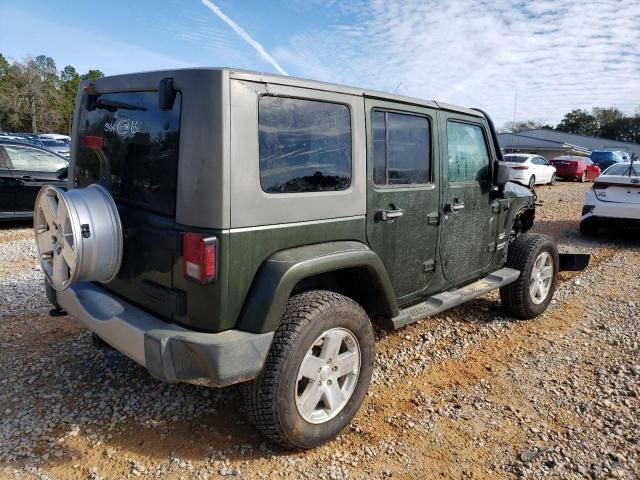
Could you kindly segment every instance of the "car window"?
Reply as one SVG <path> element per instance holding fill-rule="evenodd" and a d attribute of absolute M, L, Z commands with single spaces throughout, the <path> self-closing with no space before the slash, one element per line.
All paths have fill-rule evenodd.
<path fill-rule="evenodd" d="M 373 180 L 376 185 L 399 185 L 424 184 L 430 182 L 430 159 L 431 153 L 430 128 L 429 119 L 416 115 L 375 110 L 372 115 L 373 137 Z"/>
<path fill-rule="evenodd" d="M 261 187 L 265 193 L 283 193 L 337 191 L 348 189 L 351 181 L 352 159 L 352 143 L 350 112 L 347 106 L 340 104 L 304 99 L 264 96 L 259 100 L 259 162 Z"/>
<path fill-rule="evenodd" d="M 9 157 L 13 169 L 20 170 L 26 170 L 48 172 L 56 172 L 66 167 L 67 163 L 62 159 L 50 153 L 32 148 L 12 145 L 5 145 L 4 147 Z"/>
<path fill-rule="evenodd" d="M 489 155 L 485 137 L 483 133 L 483 129 L 479 126 L 453 121 L 448 121 L 447 128 L 448 144 L 448 178 L 450 182 L 486 181 L 489 177 Z"/>
<path fill-rule="evenodd" d="M 606 169 L 603 175 L 612 175 L 633 176 L 637 177 L 640 176 L 640 164 L 626 164 L 615 164 Z"/>

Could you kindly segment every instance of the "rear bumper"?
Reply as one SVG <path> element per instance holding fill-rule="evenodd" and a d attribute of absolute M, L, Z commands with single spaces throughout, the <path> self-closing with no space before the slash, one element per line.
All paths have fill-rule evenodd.
<path fill-rule="evenodd" d="M 193 331 L 177 325 L 167 323 L 90 283 L 80 281 L 64 291 L 56 292 L 57 302 L 72 316 L 80 321 L 111 346 L 147 368 L 154 377 L 167 382 L 181 382 L 218 387 L 234 384 L 255 378 L 262 368 L 273 338 L 273 332 L 259 334 L 230 329 L 220 333 L 205 333 Z"/>

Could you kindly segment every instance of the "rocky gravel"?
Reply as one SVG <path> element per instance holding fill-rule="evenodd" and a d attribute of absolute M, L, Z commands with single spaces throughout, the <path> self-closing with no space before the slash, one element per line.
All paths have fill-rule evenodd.
<path fill-rule="evenodd" d="M 77 479 L 136 478 L 327 478 L 640 478 L 640 327 L 640 241 L 632 235 L 585 239 L 576 232 L 585 184 L 561 183 L 538 189 L 541 202 L 534 230 L 552 234 L 564 251 L 593 253 L 591 267 L 584 272 L 563 273 L 554 301 L 546 313 L 534 321 L 516 321 L 501 312 L 496 292 L 393 333 L 378 332 L 378 348 L 372 388 L 357 417 L 338 439 L 313 451 L 298 453 L 281 451 L 256 434 L 240 406 L 239 387 L 216 390 L 187 385 L 166 385 L 151 378 L 144 369 L 117 352 L 93 347 L 90 334 L 72 318 L 50 318 L 28 226 L 20 225 L 0 228 L 0 339 L 0 478 Z"/>

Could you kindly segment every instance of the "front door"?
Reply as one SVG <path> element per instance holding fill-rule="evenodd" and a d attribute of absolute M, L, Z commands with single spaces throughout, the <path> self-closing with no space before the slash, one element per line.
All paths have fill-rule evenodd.
<path fill-rule="evenodd" d="M 381 258 L 389 274 L 397 297 L 400 304 L 407 303 L 418 297 L 424 292 L 433 276 L 438 237 L 439 190 L 436 181 L 438 174 L 439 143 L 436 134 L 437 111 L 431 108 L 396 104 L 374 99 L 366 99 L 368 190 L 367 213 L 367 234 L 370 245 Z"/>
<path fill-rule="evenodd" d="M 443 217 L 440 242 L 440 254 L 444 275 L 448 281 L 458 282 L 480 276 L 483 270 L 488 267 L 492 260 L 496 250 L 497 223 L 499 212 L 498 202 L 491 199 L 491 160 L 493 156 L 486 124 L 479 118 L 477 122 L 470 122 L 468 117 L 463 117 L 452 113 L 442 112 L 441 121 L 442 144 L 446 151 L 443 160 L 442 178 L 443 192 Z"/>
<path fill-rule="evenodd" d="M 4 147 L 16 184 L 14 200 L 15 204 L 15 211 L 17 215 L 30 215 L 34 209 L 36 196 L 43 185 L 66 186 L 67 172 L 67 164 L 65 160 L 44 150 L 21 145 L 5 145 Z"/>

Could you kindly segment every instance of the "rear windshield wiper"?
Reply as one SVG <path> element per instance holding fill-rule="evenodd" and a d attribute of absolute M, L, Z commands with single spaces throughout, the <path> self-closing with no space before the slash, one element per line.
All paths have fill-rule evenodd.
<path fill-rule="evenodd" d="M 116 101 L 96 98 L 97 97 L 90 94 L 87 109 L 92 110 L 96 108 L 100 109 L 104 109 L 109 111 L 114 112 L 119 109 L 132 110 L 147 111 L 146 107 L 130 104 L 123 102 Z"/>

